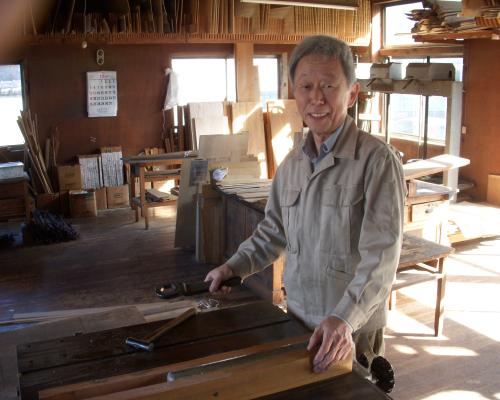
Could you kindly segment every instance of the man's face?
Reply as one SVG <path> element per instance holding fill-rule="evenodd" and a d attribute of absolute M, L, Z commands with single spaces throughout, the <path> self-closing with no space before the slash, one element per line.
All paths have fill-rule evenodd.
<path fill-rule="evenodd" d="M 359 84 L 356 83 L 349 87 L 340 62 L 336 59 L 318 55 L 309 55 L 302 58 L 296 67 L 293 91 L 299 111 L 304 121 L 316 138 L 323 141 L 331 135 L 343 122 L 347 114 L 347 109 L 354 104 L 359 90 Z"/>

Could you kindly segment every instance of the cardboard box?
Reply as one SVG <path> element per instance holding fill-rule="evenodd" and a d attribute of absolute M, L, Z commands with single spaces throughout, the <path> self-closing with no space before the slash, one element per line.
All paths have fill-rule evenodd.
<path fill-rule="evenodd" d="M 85 217 L 93 217 L 97 216 L 97 209 L 95 192 L 91 191 L 81 190 L 78 191 L 72 190 L 69 193 L 69 201 L 70 215 L 72 218 Z"/>
<path fill-rule="evenodd" d="M 107 209 L 107 191 L 105 187 L 97 189 L 94 190 L 96 198 L 97 211 L 98 210 L 102 210 Z"/>
<path fill-rule="evenodd" d="M 123 208 L 129 206 L 129 191 L 127 184 L 115 187 L 106 187 L 107 205 L 108 209 L 117 208 Z"/>
<path fill-rule="evenodd" d="M 60 204 L 59 193 L 55 193 L 51 194 L 47 193 L 41 193 L 36 196 L 36 209 L 41 210 L 48 211 L 54 214 L 59 214 L 61 211 Z"/>
<path fill-rule="evenodd" d="M 79 163 L 75 165 L 66 165 L 58 166 L 57 169 L 59 188 L 60 191 L 73 190 L 82 190 L 82 180 L 80 167 Z"/>
<path fill-rule="evenodd" d="M 487 203 L 495 205 L 500 206 L 500 175 L 490 174 L 488 176 L 487 190 L 487 194 L 486 199 Z"/>

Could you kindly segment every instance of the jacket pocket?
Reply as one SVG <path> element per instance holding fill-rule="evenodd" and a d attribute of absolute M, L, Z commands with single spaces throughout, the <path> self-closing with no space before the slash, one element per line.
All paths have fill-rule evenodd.
<path fill-rule="evenodd" d="M 340 256 L 345 256 L 352 252 L 352 245 L 357 243 L 359 239 L 359 235 L 363 214 L 363 187 L 360 185 L 335 185 L 322 190 L 322 213 L 320 221 L 321 226 L 320 233 L 320 250 L 325 253 Z"/>
<path fill-rule="evenodd" d="M 296 252 L 298 247 L 296 234 L 297 228 L 297 218 L 299 198 L 301 192 L 300 188 L 285 188 L 280 199 L 280 204 L 284 231 L 287 239 L 287 251 Z"/>

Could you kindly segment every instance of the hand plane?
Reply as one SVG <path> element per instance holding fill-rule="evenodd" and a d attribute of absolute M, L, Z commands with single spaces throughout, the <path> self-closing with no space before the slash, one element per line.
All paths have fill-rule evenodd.
<path fill-rule="evenodd" d="M 182 295 L 188 296 L 208 291 L 210 286 L 210 282 L 196 281 L 198 282 L 175 282 L 163 285 L 156 288 L 156 293 L 159 297 L 164 298 L 170 298 Z M 241 277 L 234 277 L 220 283 L 223 286 L 233 287 L 241 285 Z"/>

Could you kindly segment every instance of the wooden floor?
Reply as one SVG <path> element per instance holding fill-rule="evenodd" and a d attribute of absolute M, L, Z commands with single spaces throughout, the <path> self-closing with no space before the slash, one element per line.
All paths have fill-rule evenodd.
<path fill-rule="evenodd" d="M 170 281 L 202 279 L 211 266 L 196 263 L 192 253 L 173 248 L 175 221 L 175 207 L 156 208 L 150 222 L 150 229 L 146 231 L 143 223 L 135 223 L 133 212 L 128 209 L 103 211 L 97 218 L 74 220 L 73 224 L 81 235 L 79 240 L 68 243 L 19 247 L 0 251 L 0 320 L 8 319 L 12 313 L 55 310 L 139 303 L 158 301 L 153 291 L 156 285 Z M 500 357 L 500 237 L 457 246 L 455 254 L 449 259 L 445 322 L 443 337 L 433 338 L 433 305 L 435 298 L 435 283 L 426 283 L 401 290 L 398 294 L 397 309 L 391 312 L 386 337 L 386 355 L 396 369 L 396 388 L 392 395 L 395 400 L 404 399 L 452 400 L 469 399 L 500 399 L 500 377 L 497 366 Z M 254 297 L 245 290 L 233 293 L 228 303 L 245 302 Z M 0 224 L 0 233 L 16 226 Z"/>

